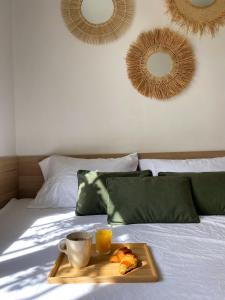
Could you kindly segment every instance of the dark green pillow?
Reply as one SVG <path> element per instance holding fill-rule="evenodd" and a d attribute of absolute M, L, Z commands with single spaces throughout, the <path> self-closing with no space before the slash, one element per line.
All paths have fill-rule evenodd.
<path fill-rule="evenodd" d="M 189 177 L 191 181 L 192 187 L 193 199 L 195 203 L 197 210 L 200 215 L 225 215 L 225 172 L 214 172 L 192 173 L 186 173 L 164 172 L 160 172 L 158 176 L 182 176 Z"/>
<path fill-rule="evenodd" d="M 192 198 L 190 181 L 188 178 L 180 177 L 148 177 L 142 178 L 107 178 L 107 185 L 109 196 L 107 206 L 108 222 L 112 224 L 124 224 L 147 223 L 199 223 L 199 217 L 196 212 Z"/>
<path fill-rule="evenodd" d="M 78 178 L 78 194 L 76 206 L 76 215 L 89 215 L 106 214 L 106 203 L 108 196 L 108 194 L 106 186 L 106 182 L 107 178 L 114 177 L 135 177 L 152 176 L 152 172 L 148 170 L 144 171 L 124 172 L 99 172 L 95 171 L 79 170 L 77 174 Z"/>

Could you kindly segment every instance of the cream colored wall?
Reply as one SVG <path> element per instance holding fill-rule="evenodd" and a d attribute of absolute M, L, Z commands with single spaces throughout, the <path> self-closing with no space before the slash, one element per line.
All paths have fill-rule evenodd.
<path fill-rule="evenodd" d="M 127 77 L 125 60 L 126 52 L 130 44 L 141 31 L 151 29 L 157 26 L 168 26 L 179 31 L 179 27 L 172 25 L 165 13 L 164 1 L 154 0 L 136 0 L 136 11 L 134 21 L 128 32 L 118 40 L 109 44 L 100 46 L 89 45 L 79 41 L 69 33 L 63 22 L 60 12 L 60 0 L 14 0 L 14 39 L 16 126 L 16 141 L 18 154 L 40 154 L 56 152 L 75 153 L 132 152 L 203 150 L 225 149 L 225 61 L 224 57 L 225 49 L 225 29 L 221 30 L 214 40 L 209 37 L 199 38 L 189 34 L 189 39 L 196 53 L 197 68 L 195 76 L 190 86 L 178 96 L 167 102 L 162 102 L 148 99 L 140 95 L 132 86 Z"/>
<path fill-rule="evenodd" d="M 14 115 L 13 91 L 12 68 L 12 62 L 11 39 L 11 0 L 0 0 L 0 156 L 9 156 L 15 154 L 15 138 Z"/>

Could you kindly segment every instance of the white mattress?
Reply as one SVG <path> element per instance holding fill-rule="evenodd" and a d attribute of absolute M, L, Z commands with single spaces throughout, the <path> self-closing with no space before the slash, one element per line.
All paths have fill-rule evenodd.
<path fill-rule="evenodd" d="M 113 231 L 113 242 L 145 242 L 151 247 L 161 278 L 158 283 L 124 284 L 89 284 L 51 285 L 47 283 L 47 275 L 58 253 L 57 246 L 58 241 L 68 233 L 74 230 L 94 230 L 99 224 L 106 223 L 106 216 L 75 217 L 73 210 L 63 209 L 26 209 L 30 200 L 25 200 L 11 200 L 9 204 L 0 211 L 0 299 L 6 300 L 14 299 L 18 300 L 25 299 L 61 299 L 65 300 L 74 299 L 94 299 L 98 300 L 105 299 L 111 300 L 128 299 L 181 300 L 185 299 L 192 300 L 225 300 L 225 217 L 201 217 L 201 224 L 142 224 L 116 227 Z"/>

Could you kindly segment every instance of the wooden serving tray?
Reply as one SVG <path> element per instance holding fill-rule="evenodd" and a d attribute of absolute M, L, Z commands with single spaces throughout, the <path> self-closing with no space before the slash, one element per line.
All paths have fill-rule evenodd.
<path fill-rule="evenodd" d="M 92 245 L 92 256 L 88 266 L 81 269 L 75 268 L 70 265 L 68 261 L 67 257 L 64 253 L 60 253 L 53 266 L 48 276 L 48 282 L 52 283 L 112 283 L 155 282 L 158 280 L 158 275 L 153 260 L 150 249 L 148 248 L 147 244 L 143 243 L 126 243 L 124 244 L 112 244 L 112 252 L 118 248 L 125 246 L 129 248 L 138 256 L 139 260 L 138 267 L 125 275 L 121 275 L 118 270 L 119 268 L 119 263 L 110 263 L 109 260 L 110 255 L 96 255 L 95 250 L 95 245 Z"/>

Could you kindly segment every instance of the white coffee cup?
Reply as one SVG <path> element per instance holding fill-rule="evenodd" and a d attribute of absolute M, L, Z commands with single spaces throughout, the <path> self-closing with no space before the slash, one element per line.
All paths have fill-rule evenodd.
<path fill-rule="evenodd" d="M 82 231 L 73 232 L 69 234 L 63 239 L 59 242 L 58 246 L 59 250 L 67 255 L 70 263 L 73 267 L 76 267 L 81 268 L 87 266 L 89 262 L 91 256 L 91 252 L 92 240 L 93 235 L 90 233 Z"/>

